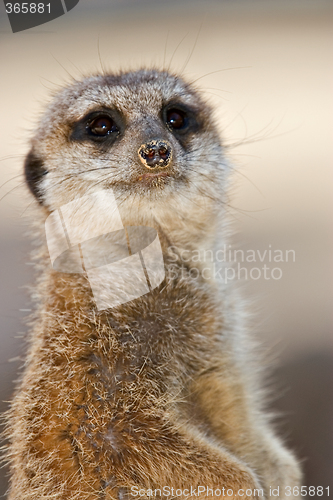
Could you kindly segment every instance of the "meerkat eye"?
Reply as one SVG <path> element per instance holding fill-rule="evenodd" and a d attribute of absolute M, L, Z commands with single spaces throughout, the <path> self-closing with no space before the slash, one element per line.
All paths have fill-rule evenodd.
<path fill-rule="evenodd" d="M 90 134 L 94 136 L 101 137 L 105 137 L 111 134 L 115 133 L 119 133 L 119 129 L 112 118 L 106 115 L 102 116 L 97 117 L 87 125 L 87 129 Z"/>
<path fill-rule="evenodd" d="M 166 117 L 166 122 L 169 128 L 173 129 L 177 131 L 186 129 L 188 125 L 188 119 L 187 115 L 184 111 L 174 108 L 167 110 Z"/>
<path fill-rule="evenodd" d="M 101 110 L 92 111 L 77 122 L 74 122 L 71 127 L 72 129 L 70 137 L 70 140 L 80 142 L 89 141 L 97 144 L 99 143 L 103 144 L 105 142 L 108 148 L 112 145 L 124 131 L 125 125 L 124 119 L 118 111 L 113 109 L 99 109 Z"/>

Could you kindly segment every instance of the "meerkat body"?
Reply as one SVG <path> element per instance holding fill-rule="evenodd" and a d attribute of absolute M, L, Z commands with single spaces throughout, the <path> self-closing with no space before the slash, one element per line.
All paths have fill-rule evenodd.
<path fill-rule="evenodd" d="M 9 454 L 12 473 L 9 500 L 105 500 L 155 496 L 170 498 L 189 493 L 198 498 L 218 496 L 233 498 L 268 498 L 270 489 L 279 488 L 279 498 L 285 498 L 285 487 L 299 485 L 300 473 L 296 461 L 274 434 L 264 409 L 260 378 L 243 322 L 242 304 L 235 291 L 207 269 L 207 263 L 193 258 L 209 250 L 214 254 L 226 241 L 225 195 L 229 167 L 208 107 L 193 88 L 179 78 L 164 72 L 142 70 L 138 72 L 91 77 L 71 85 L 58 94 L 42 118 L 25 165 L 27 183 L 39 203 L 39 220 L 35 224 L 42 238 L 45 218 L 63 206 L 84 196 L 110 190 L 115 194 L 123 226 L 148 226 L 157 229 L 167 272 L 162 283 L 142 296 L 114 307 L 97 310 L 87 273 L 58 272 L 52 269 L 45 243 L 37 256 L 41 275 L 34 295 L 38 303 L 25 370 L 8 418 Z M 106 248 L 102 239 L 95 252 L 104 255 Z M 98 223 L 103 234 L 103 212 L 101 208 Z M 199 272 L 194 280 L 190 275 L 193 268 Z"/>

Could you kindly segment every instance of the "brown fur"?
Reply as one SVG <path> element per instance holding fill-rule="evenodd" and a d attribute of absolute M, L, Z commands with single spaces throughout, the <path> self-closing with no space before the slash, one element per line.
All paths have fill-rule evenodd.
<path fill-rule="evenodd" d="M 166 267 L 173 270 L 158 288 L 137 299 L 112 309 L 97 311 L 86 275 L 60 273 L 51 269 L 44 244 L 36 257 L 42 273 L 35 295 L 38 307 L 31 333 L 30 348 L 23 377 L 8 416 L 9 454 L 12 474 L 9 500 L 104 500 L 138 498 L 131 495 L 131 486 L 146 489 L 206 487 L 232 489 L 234 494 L 227 498 L 259 498 L 258 491 L 237 497 L 238 489 L 263 489 L 266 499 L 270 488 L 280 487 L 280 498 L 284 498 L 284 487 L 299 485 L 300 475 L 296 461 L 274 434 L 263 406 L 263 393 L 252 347 L 243 324 L 243 306 L 234 289 L 213 278 L 190 279 L 181 275 L 181 271 L 189 272 L 195 263 L 183 261 L 181 252 L 172 260 L 169 245 L 188 252 L 218 249 L 226 240 L 227 230 L 225 210 L 228 166 L 209 108 L 196 91 L 182 80 L 165 72 L 143 70 L 127 74 L 94 76 L 72 84 L 57 95 L 43 117 L 33 140 L 31 153 L 26 165 L 26 177 L 40 204 L 35 224 L 42 234 L 43 222 L 49 213 L 78 196 L 110 187 L 117 193 L 119 208 L 124 225 L 149 225 L 159 231 Z M 123 136 L 108 149 L 99 149 L 88 141 L 72 141 L 73 126 L 90 111 L 108 106 L 121 113 L 125 122 Z M 173 161 L 168 176 L 147 182 L 145 166 L 137 158 L 137 150 L 148 138 L 157 136 L 170 142 L 173 149 Z M 197 118 L 197 128 L 180 142 L 164 125 L 160 116 L 162 106 L 169 101 L 180 102 L 191 107 Z M 210 498 L 203 492 L 199 498 Z"/>

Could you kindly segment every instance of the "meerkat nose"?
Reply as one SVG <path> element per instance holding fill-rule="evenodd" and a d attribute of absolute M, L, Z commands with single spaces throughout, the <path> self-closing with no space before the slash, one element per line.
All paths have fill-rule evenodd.
<path fill-rule="evenodd" d="M 172 158 L 172 147 L 167 141 L 163 140 L 152 140 L 140 146 L 138 153 L 140 159 L 145 166 L 150 169 L 158 167 L 163 168 L 167 167 L 170 163 Z"/>

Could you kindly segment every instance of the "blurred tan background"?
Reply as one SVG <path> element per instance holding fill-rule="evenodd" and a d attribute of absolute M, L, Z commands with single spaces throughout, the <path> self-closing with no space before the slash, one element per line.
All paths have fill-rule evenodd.
<path fill-rule="evenodd" d="M 134 68 L 144 65 L 166 66 L 197 82 L 215 107 L 221 130 L 235 168 L 230 204 L 230 214 L 236 230 L 235 245 L 246 250 L 295 250 L 295 262 L 281 263 L 282 277 L 278 280 L 249 280 L 244 285 L 244 293 L 253 299 L 253 329 L 258 335 L 272 365 L 273 408 L 279 412 L 277 423 L 281 433 L 304 462 L 304 485 L 332 486 L 333 470 L 333 415 L 332 264 L 333 70 L 333 10 L 331 1 L 316 0 L 208 1 L 81 0 L 78 6 L 64 16 L 40 27 L 13 35 L 2 2 L 0 8 L 1 119 L 0 124 L 0 384 L 1 411 L 6 410 L 24 351 L 24 333 L 26 329 L 22 321 L 30 306 L 24 286 L 34 281 L 28 255 L 31 245 L 25 234 L 30 204 L 24 189 L 19 187 L 23 158 L 28 149 L 29 135 L 51 91 L 68 79 L 68 73 L 76 77 L 100 69 L 101 63 L 111 70 Z M 6 491 L 5 469 L 0 479 L 0 494 Z M 263 263 L 258 262 L 247 266 L 262 267 Z M 264 261 L 271 268 L 277 265 Z"/>

